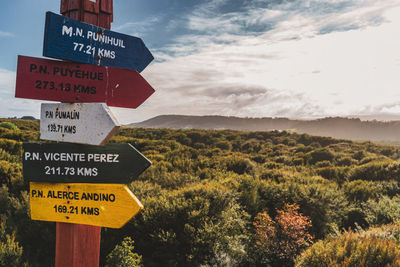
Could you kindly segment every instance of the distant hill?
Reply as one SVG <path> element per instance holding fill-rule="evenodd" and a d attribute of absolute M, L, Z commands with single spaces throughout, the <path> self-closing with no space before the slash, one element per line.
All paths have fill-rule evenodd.
<path fill-rule="evenodd" d="M 31 116 L 22 116 L 21 119 L 24 120 L 37 120 L 35 117 Z"/>
<path fill-rule="evenodd" d="M 127 125 L 129 127 L 154 128 L 185 129 L 215 129 L 213 130 L 227 129 L 245 131 L 258 131 L 285 130 L 322 136 L 329 136 L 337 138 L 360 140 L 400 142 L 400 121 L 388 121 L 388 122 L 372 120 L 373 121 L 363 121 L 357 118 L 351 118 L 331 117 L 313 120 L 293 120 L 285 118 L 247 118 L 216 116 L 196 116 L 174 115 L 163 115 L 138 123 Z"/>

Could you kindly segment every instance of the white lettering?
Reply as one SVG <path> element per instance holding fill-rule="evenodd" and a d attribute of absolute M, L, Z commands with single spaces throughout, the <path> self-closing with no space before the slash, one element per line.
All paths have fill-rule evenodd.
<path fill-rule="evenodd" d="M 73 33 L 73 29 L 72 27 L 68 27 L 65 25 L 63 25 L 62 30 L 62 35 L 66 35 L 65 34 L 70 36 L 71 38 Z"/>
<path fill-rule="evenodd" d="M 89 39 L 93 37 L 94 32 L 90 31 L 88 31 L 87 35 L 87 39 Z"/>
<path fill-rule="evenodd" d="M 78 36 L 82 37 L 83 35 L 83 29 L 76 28 L 76 32 L 75 35 Z"/>
<path fill-rule="evenodd" d="M 87 159 L 88 162 L 101 162 L 114 163 L 112 162 L 118 163 L 119 161 L 118 157 L 120 156 L 117 154 L 88 154 Z"/>

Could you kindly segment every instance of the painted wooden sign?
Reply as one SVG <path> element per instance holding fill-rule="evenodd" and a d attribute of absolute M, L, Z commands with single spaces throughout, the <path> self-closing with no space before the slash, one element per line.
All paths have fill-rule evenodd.
<path fill-rule="evenodd" d="M 65 143 L 24 143 L 23 166 L 23 175 L 26 180 L 32 182 L 74 183 L 119 183 L 126 184 L 135 179 L 151 165 L 151 162 L 130 144 L 108 144 L 104 146 L 95 146 Z"/>
<path fill-rule="evenodd" d="M 136 108 L 144 102 L 148 97 L 154 93 L 154 90 L 138 72 L 133 70 L 107 67 L 51 60 L 22 56 L 18 56 L 18 61 L 15 97 L 45 100 L 75 103 L 80 102 L 98 102 L 105 103 L 110 106 L 129 108 Z"/>
<path fill-rule="evenodd" d="M 143 207 L 141 203 L 125 185 L 117 184 L 74 184 L 52 183 L 40 183 L 30 182 L 30 201 L 31 219 L 45 221 L 74 223 L 114 228 L 120 228 L 133 218 Z"/>
<path fill-rule="evenodd" d="M 40 132 L 40 139 L 47 140 L 96 145 L 103 145 L 108 141 L 119 128 L 119 124 L 109 109 L 105 104 L 97 103 L 77 103 L 73 104 L 63 103 L 58 104 L 42 104 L 41 107 Z"/>
<path fill-rule="evenodd" d="M 96 26 L 49 12 L 46 12 L 46 18 L 44 44 L 43 55 L 49 57 L 74 61 L 84 63 L 122 68 L 133 69 L 141 73 L 154 58 L 143 42 L 140 38 L 118 33 Z"/>

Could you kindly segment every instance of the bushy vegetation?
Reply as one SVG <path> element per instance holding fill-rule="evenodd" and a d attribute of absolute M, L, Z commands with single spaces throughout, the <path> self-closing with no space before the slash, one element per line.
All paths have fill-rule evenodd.
<path fill-rule="evenodd" d="M 133 252 L 134 248 L 134 243 L 131 239 L 130 237 L 127 237 L 122 240 L 121 245 L 117 245 L 111 252 L 107 257 L 106 267 L 114 267 L 127 266 L 138 267 L 142 266 L 141 256 L 140 256 L 136 253 Z"/>
<path fill-rule="evenodd" d="M 15 130 L 19 128 L 13 123 L 11 122 L 0 122 L 0 127 L 8 129 Z"/>
<path fill-rule="evenodd" d="M 147 129 L 123 128 L 110 142 L 132 144 L 153 162 L 152 166 L 128 186 L 145 207 L 136 217 L 121 229 L 102 229 L 101 264 L 109 266 L 337 266 L 399 266 L 400 231 L 396 223 L 400 222 L 400 166 L 399 162 L 400 151 L 397 147 L 378 145 L 368 142 L 357 142 L 278 131 L 266 132 Z M 31 221 L 29 217 L 29 205 L 28 186 L 22 176 L 22 142 L 39 142 L 39 121 L 11 120 L 1 120 L 0 123 L 13 123 L 17 128 L 0 127 L 0 266 L 54 266 L 55 224 L 50 222 Z"/>
<path fill-rule="evenodd" d="M 311 225 L 311 222 L 309 218 L 298 213 L 299 206 L 296 204 L 286 204 L 282 210 L 278 210 L 274 221 L 265 211 L 256 215 L 254 223 L 257 251 L 259 254 L 260 261 L 265 261 L 266 264 L 285 266 L 289 266 L 293 265 L 293 259 L 312 243 L 313 238 L 308 231 Z"/>
<path fill-rule="evenodd" d="M 399 225 L 389 225 L 376 229 L 373 228 L 367 231 L 355 232 L 357 233 L 345 231 L 337 237 L 329 238 L 317 242 L 312 247 L 308 249 L 297 259 L 296 266 L 313 267 L 320 267 L 341 266 L 345 267 L 356 266 L 400 266 L 399 229 Z"/>

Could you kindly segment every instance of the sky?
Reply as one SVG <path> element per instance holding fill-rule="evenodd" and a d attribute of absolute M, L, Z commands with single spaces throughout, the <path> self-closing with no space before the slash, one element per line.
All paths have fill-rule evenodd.
<path fill-rule="evenodd" d="M 122 124 L 142 121 L 158 115 L 172 114 L 193 115 L 217 115 L 247 117 L 285 117 L 295 119 L 309 119 L 333 116 L 344 116 L 385 119 L 400 119 L 400 1 L 396 0 L 184 0 L 114 0 L 114 20 L 110 30 L 142 38 L 156 59 L 141 74 L 156 91 L 146 102 L 136 109 L 110 108 Z M 14 98 L 17 55 L 42 57 L 45 11 L 59 13 L 60 1 L 56 0 L 0 0 L 0 112 L 0 117 L 18 117 L 30 115 L 40 118 L 40 105 L 43 101 Z"/>

